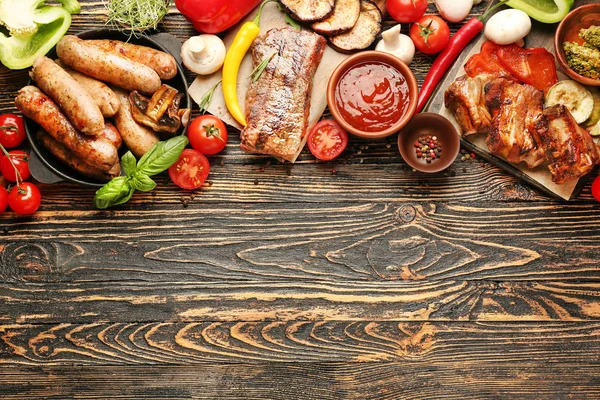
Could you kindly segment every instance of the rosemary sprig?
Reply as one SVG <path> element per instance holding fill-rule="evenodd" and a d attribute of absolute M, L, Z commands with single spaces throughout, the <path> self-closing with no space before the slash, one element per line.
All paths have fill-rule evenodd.
<path fill-rule="evenodd" d="M 256 66 L 252 72 L 250 76 L 250 78 L 252 82 L 256 82 L 260 77 L 266 68 L 268 64 L 275 54 L 275 52 L 274 52 L 269 56 L 265 57 L 261 62 L 261 63 Z"/>
<path fill-rule="evenodd" d="M 208 110 L 211 104 L 213 99 L 214 93 L 219 84 L 221 84 L 222 80 L 220 80 L 212 86 L 202 97 L 199 103 L 200 113 L 205 114 Z"/>

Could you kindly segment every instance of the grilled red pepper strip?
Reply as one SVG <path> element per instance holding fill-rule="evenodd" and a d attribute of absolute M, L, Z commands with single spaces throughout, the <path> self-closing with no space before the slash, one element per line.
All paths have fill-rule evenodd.
<path fill-rule="evenodd" d="M 505 1 L 501 1 L 500 3 L 492 7 L 485 13 L 481 16 L 470 20 L 453 35 L 448 44 L 436 59 L 432 65 L 423 83 L 418 99 L 418 103 L 416 113 L 421 112 L 429 100 L 438 84 L 459 55 L 465 48 L 484 28 L 484 21 L 492 12 L 505 3 Z"/>

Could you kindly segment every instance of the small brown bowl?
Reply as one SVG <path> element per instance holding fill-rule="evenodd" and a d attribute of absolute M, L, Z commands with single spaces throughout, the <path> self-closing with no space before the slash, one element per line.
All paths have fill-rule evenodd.
<path fill-rule="evenodd" d="M 422 172 L 432 173 L 439 172 L 449 167 L 455 160 L 460 150 L 460 137 L 456 128 L 448 119 L 441 115 L 434 113 L 421 113 L 414 116 L 406 126 L 401 131 L 398 138 L 398 146 L 402 157 L 411 167 Z M 441 155 L 430 163 L 423 159 L 417 157 L 414 144 L 422 136 L 427 136 L 429 135 L 437 137 L 442 149 Z"/>
<path fill-rule="evenodd" d="M 561 69 L 572 79 L 585 85 L 594 86 L 600 86 L 600 79 L 591 79 L 575 72 L 569 67 L 563 47 L 563 43 L 567 41 L 581 44 L 584 42 L 578 36 L 579 30 L 588 28 L 593 25 L 600 25 L 600 4 L 587 4 L 579 7 L 570 12 L 562 21 L 559 25 L 556 31 L 554 44 L 556 53 Z"/>
<path fill-rule="evenodd" d="M 377 51 L 364 51 L 351 56 L 342 62 L 334 71 L 328 82 L 327 93 L 327 102 L 332 115 L 337 122 L 348 132 L 356 136 L 367 139 L 377 139 L 389 136 L 397 132 L 405 126 L 414 114 L 416 110 L 418 98 L 418 84 L 415 76 L 408 65 L 395 56 L 388 53 Z M 406 112 L 394 125 L 387 129 L 375 132 L 369 132 L 358 129 L 354 127 L 344 120 L 337 107 L 335 100 L 335 94 L 337 85 L 341 77 L 350 69 L 360 63 L 369 61 L 385 63 L 394 67 L 403 75 L 406 80 L 409 90 L 409 104 Z"/>

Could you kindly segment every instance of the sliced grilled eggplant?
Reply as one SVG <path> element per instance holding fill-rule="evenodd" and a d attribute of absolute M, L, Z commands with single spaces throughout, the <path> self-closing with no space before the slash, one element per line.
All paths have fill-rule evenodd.
<path fill-rule="evenodd" d="M 375 40 L 381 31 L 381 25 L 382 15 L 380 10 L 375 3 L 369 0 L 361 0 L 361 10 L 357 21 L 353 28 L 348 32 L 333 36 L 329 38 L 330 44 L 334 49 L 343 53 L 348 53 L 368 48 Z"/>
<path fill-rule="evenodd" d="M 332 14 L 333 12 L 336 0 L 281 0 L 281 3 L 292 16 L 296 20 L 304 22 L 310 22 L 319 21 L 326 18 Z"/>
<path fill-rule="evenodd" d="M 317 33 L 327 36 L 337 35 L 348 31 L 352 29 L 356 23 L 360 14 L 360 0 L 337 0 L 332 14 L 326 19 L 313 23 L 312 28 Z"/>

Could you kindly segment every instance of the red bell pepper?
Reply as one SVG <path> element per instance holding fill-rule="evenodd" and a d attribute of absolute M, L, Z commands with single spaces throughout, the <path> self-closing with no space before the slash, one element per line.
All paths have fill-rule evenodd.
<path fill-rule="evenodd" d="M 191 22 L 196 30 L 200 32 L 212 34 L 220 33 L 236 24 L 259 4 L 262 0 L 175 0 L 176 7 L 184 16 L 187 20 Z"/>

